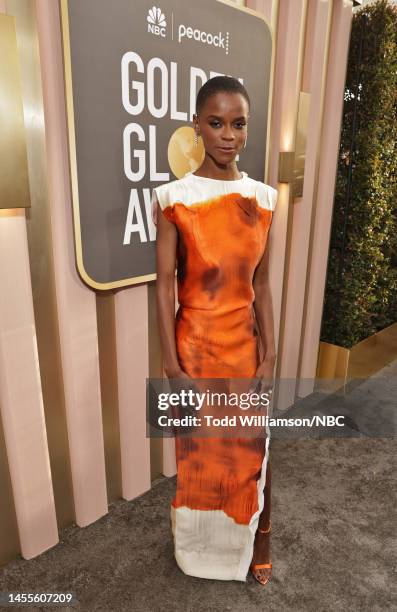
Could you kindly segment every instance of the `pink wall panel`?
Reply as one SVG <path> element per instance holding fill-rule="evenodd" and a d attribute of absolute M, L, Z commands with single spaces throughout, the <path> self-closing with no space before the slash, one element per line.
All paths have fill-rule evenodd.
<path fill-rule="evenodd" d="M 281 0 L 276 4 L 269 1 L 267 5 L 267 13 L 272 15 L 275 33 L 275 61 L 270 133 L 268 183 L 278 189 L 279 195 L 270 235 L 271 262 L 270 279 L 272 290 L 276 344 L 278 352 L 276 373 L 277 377 L 285 375 L 283 369 L 283 358 L 281 347 L 284 320 L 283 309 L 286 257 L 288 253 L 288 228 L 292 214 L 290 198 L 290 188 L 288 183 L 278 183 L 279 155 L 280 151 L 294 151 L 296 122 L 301 80 L 306 21 L 306 0 L 296 0 L 292 2 Z M 277 408 L 281 409 L 283 405 L 282 397 L 275 398 Z"/>
<path fill-rule="evenodd" d="M 309 264 L 309 281 L 305 311 L 306 317 L 302 335 L 302 353 L 300 375 L 303 380 L 297 391 L 299 396 L 304 396 L 311 391 L 311 385 L 304 384 L 304 379 L 315 376 L 318 355 L 324 291 L 325 287 L 329 243 L 333 208 L 334 192 L 341 126 L 345 80 L 352 16 L 352 2 L 348 0 L 334 2 L 330 40 L 330 51 L 327 69 L 322 138 L 318 146 L 317 154 L 320 161 L 319 165 L 317 190 L 313 196 L 316 213 L 311 246 L 311 258 Z"/>
<path fill-rule="evenodd" d="M 36 6 L 43 88 L 50 204 L 51 208 L 51 227 L 53 235 L 54 259 L 61 353 L 73 488 L 77 524 L 84 526 L 96 520 L 107 512 L 107 503 L 99 373 L 96 303 L 94 292 L 85 286 L 78 275 L 75 264 L 68 154 L 60 23 L 58 3 L 51 0 L 36 0 Z"/>
<path fill-rule="evenodd" d="M 117 368 L 118 384 L 119 411 L 122 476 L 122 494 L 125 499 L 132 499 L 150 489 L 150 439 L 146 437 L 146 379 L 149 375 L 148 329 L 147 325 L 148 317 L 147 286 L 144 284 L 115 292 L 115 297 Z"/>
<path fill-rule="evenodd" d="M 303 196 L 293 201 L 289 247 L 288 276 L 284 289 L 285 294 L 284 331 L 280 348 L 282 357 L 281 376 L 290 379 L 283 387 L 279 399 L 281 407 L 292 405 L 295 395 L 295 386 L 291 380 L 299 377 L 299 359 L 304 311 L 305 288 L 307 280 L 308 263 L 312 217 L 314 217 L 313 198 L 318 168 L 318 149 L 321 137 L 322 114 L 324 90 L 324 77 L 328 48 L 328 27 L 331 5 L 327 0 L 309 0 L 306 24 L 305 52 L 303 58 L 303 79 L 306 83 L 305 91 L 310 92 L 310 99 L 307 142 L 304 177 Z"/>
<path fill-rule="evenodd" d="M 0 408 L 12 485 L 22 555 L 28 560 L 58 543 L 58 534 L 49 460 L 37 349 L 27 241 L 25 210 L 0 211 Z"/>
<path fill-rule="evenodd" d="M 272 27 L 274 27 L 275 19 L 278 8 L 278 0 L 246 0 L 246 7 L 251 9 L 263 15 L 269 24 L 272 24 Z"/>

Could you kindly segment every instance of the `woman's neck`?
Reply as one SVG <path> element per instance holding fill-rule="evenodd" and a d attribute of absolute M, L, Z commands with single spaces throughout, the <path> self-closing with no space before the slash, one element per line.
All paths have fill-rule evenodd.
<path fill-rule="evenodd" d="M 209 178 L 225 180 L 237 180 L 241 178 L 241 173 L 237 167 L 236 161 L 231 162 L 228 164 L 220 164 L 216 162 L 213 158 L 207 157 L 207 154 L 201 166 L 193 173 L 194 175 Z"/>

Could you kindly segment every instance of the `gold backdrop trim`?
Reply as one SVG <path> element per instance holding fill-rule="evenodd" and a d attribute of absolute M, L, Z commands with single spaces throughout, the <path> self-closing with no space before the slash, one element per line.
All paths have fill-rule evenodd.
<path fill-rule="evenodd" d="M 18 57 L 15 18 L 9 15 L 0 14 L 0 155 L 0 209 L 30 208 L 30 200 L 27 157 L 23 108 Z"/>

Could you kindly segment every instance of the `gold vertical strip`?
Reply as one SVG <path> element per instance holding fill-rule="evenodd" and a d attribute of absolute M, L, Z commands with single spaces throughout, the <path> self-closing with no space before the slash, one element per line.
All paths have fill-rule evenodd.
<path fill-rule="evenodd" d="M 99 359 L 102 409 L 106 476 L 108 501 L 113 501 L 122 497 L 121 462 L 120 435 L 117 374 L 116 334 L 115 329 L 115 312 L 114 293 L 109 291 L 96 294 Z"/>
<path fill-rule="evenodd" d="M 293 172 L 293 178 L 291 182 L 291 197 L 293 198 L 303 197 L 303 189 L 306 155 L 307 141 L 309 126 L 310 94 L 302 91 L 299 94 L 299 98 L 297 118 L 297 124 L 295 140 L 294 165 Z"/>
<path fill-rule="evenodd" d="M 37 31 L 34 0 L 7 0 L 7 11 L 16 17 L 16 28 L 22 87 L 23 101 L 25 108 L 25 122 L 30 188 L 32 206 L 27 217 L 27 233 L 36 331 L 47 436 L 58 526 L 63 527 L 74 521 L 74 510 L 64 398 L 54 274 L 53 255 L 47 182 L 43 101 Z"/>
<path fill-rule="evenodd" d="M 0 136 L 0 209 L 19 208 L 30 207 L 30 202 L 25 132 L 18 57 L 15 27 L 15 18 L 11 15 L 0 14 Z"/>

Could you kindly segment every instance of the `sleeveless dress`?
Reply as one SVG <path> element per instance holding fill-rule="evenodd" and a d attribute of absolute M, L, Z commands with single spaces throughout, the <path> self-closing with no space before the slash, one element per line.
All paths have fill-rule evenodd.
<path fill-rule="evenodd" d="M 182 178 L 153 188 L 158 200 L 152 197 L 152 219 L 157 224 L 157 201 L 167 220 L 175 224 L 178 233 L 177 256 L 178 307 L 175 324 L 175 336 L 178 359 L 183 370 L 192 378 L 254 378 L 259 361 L 258 335 L 253 306 L 255 296 L 252 282 L 255 269 L 264 253 L 273 212 L 277 201 L 277 190 L 241 172 L 242 179 L 226 180 L 195 176 L 192 170 Z M 258 438 L 176 437 L 177 490 L 171 505 L 171 518 L 176 562 L 185 574 L 202 578 L 245 581 L 252 558 L 255 534 L 263 504 L 270 431 L 266 425 L 266 437 Z"/>

